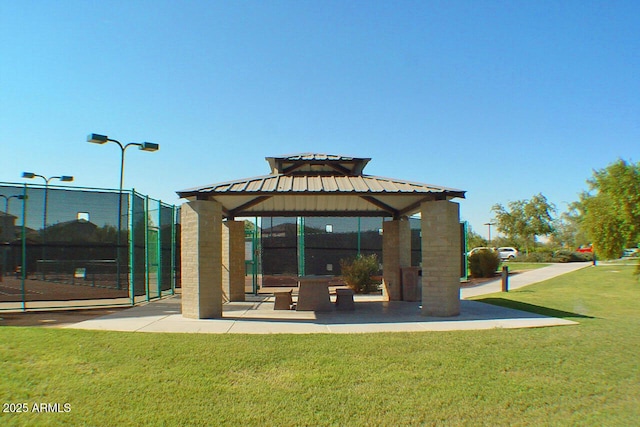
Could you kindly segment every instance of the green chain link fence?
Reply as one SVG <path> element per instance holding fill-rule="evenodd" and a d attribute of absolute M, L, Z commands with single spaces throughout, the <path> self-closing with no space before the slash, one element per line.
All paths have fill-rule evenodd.
<path fill-rule="evenodd" d="M 109 305 L 132 305 L 175 293 L 178 261 L 176 207 L 129 190 L 123 191 L 47 185 L 0 183 L 0 263 L 0 310 L 90 307 Z"/>
<path fill-rule="evenodd" d="M 259 250 L 255 252 L 253 264 L 260 266 L 261 286 L 266 287 L 295 284 L 298 275 L 330 275 L 339 276 L 341 272 L 340 261 L 361 254 L 365 255 L 376 254 L 382 265 L 383 240 L 382 231 L 385 218 L 379 217 L 263 217 L 255 220 Z M 422 262 L 421 240 L 421 222 L 419 218 L 409 218 L 411 237 L 411 266 L 420 266 Z M 466 240 L 467 228 L 466 222 L 461 222 L 461 280 L 467 280 Z"/>

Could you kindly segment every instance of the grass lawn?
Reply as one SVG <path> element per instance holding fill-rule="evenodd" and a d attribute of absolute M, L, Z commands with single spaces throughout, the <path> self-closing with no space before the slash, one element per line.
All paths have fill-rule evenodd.
<path fill-rule="evenodd" d="M 213 335 L 124 333 L 20 327 L 0 327 L 0 400 L 4 403 L 27 403 L 29 413 L 0 413 L 0 425 L 88 425 L 111 426 L 144 425 L 162 426 L 211 425 L 557 425 L 596 425 L 619 426 L 639 425 L 640 413 L 640 369 L 637 357 L 640 346 L 640 284 L 629 266 L 598 266 L 505 294 L 496 294 L 476 299 L 553 314 L 578 321 L 580 325 L 537 329 L 343 335 Z M 69 413 L 33 413 L 34 403 L 70 403 Z"/>
<path fill-rule="evenodd" d="M 598 261 L 601 265 L 637 265 L 640 261 L 637 257 L 635 258 L 623 258 L 614 260 L 610 260 Z"/>

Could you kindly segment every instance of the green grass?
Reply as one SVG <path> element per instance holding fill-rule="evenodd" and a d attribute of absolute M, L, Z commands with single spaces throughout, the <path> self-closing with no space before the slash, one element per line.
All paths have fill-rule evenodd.
<path fill-rule="evenodd" d="M 612 260 L 598 260 L 598 263 L 602 265 L 637 265 L 640 261 L 640 259 L 636 257 L 632 258 L 624 258 Z"/>
<path fill-rule="evenodd" d="M 640 414 L 640 371 L 637 352 L 640 347 L 640 283 L 632 275 L 633 267 L 605 266 L 583 270 L 516 291 L 477 299 L 551 313 L 581 322 L 576 326 L 514 330 L 335 335 L 210 335 L 126 333 L 34 328 L 0 327 L 0 400 L 4 403 L 71 403 L 71 413 L 0 414 L 0 425 L 88 425 L 111 426 L 144 425 L 388 425 L 597 425 L 620 426 L 637 425 Z"/>

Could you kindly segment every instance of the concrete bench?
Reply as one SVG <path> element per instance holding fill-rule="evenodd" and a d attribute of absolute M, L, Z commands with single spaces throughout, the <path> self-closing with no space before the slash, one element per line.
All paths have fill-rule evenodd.
<path fill-rule="evenodd" d="M 290 310 L 293 303 L 292 292 L 294 291 L 290 290 L 285 292 L 274 292 L 275 300 L 274 306 L 274 310 Z"/>
<path fill-rule="evenodd" d="M 336 294 L 336 308 L 339 310 L 355 310 L 354 299 L 354 291 L 349 288 L 338 288 L 335 290 Z"/>

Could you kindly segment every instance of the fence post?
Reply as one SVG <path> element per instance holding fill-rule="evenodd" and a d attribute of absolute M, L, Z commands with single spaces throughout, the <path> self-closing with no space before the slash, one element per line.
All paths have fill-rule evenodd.
<path fill-rule="evenodd" d="M 128 232 L 129 240 L 129 288 L 131 303 L 133 307 L 135 304 L 135 224 L 135 220 L 134 216 L 135 210 L 135 189 L 127 190 L 129 213 L 129 228 Z"/>
<path fill-rule="evenodd" d="M 145 289 L 146 301 L 150 301 L 150 289 L 149 258 L 149 198 L 146 194 L 144 201 L 144 253 L 145 275 Z"/>
<path fill-rule="evenodd" d="M 177 280 L 176 267 L 177 244 L 176 235 L 177 210 L 175 205 L 172 205 L 172 209 L 171 213 L 172 217 L 171 232 L 171 246 L 170 253 L 171 261 L 170 259 L 171 271 L 170 275 L 171 287 L 171 295 L 175 295 L 176 283 Z"/>
<path fill-rule="evenodd" d="M 306 276 L 305 251 L 305 221 L 304 217 L 297 217 L 297 226 L 298 242 L 297 246 L 298 266 L 298 276 Z"/>
<path fill-rule="evenodd" d="M 162 201 L 157 199 L 158 213 L 157 233 L 156 240 L 157 240 L 156 247 L 156 254 L 157 270 L 156 274 L 157 278 L 156 282 L 158 298 L 162 297 L 163 268 L 162 257 Z"/>
<path fill-rule="evenodd" d="M 255 217 L 255 225 L 252 232 L 252 252 L 251 256 L 252 260 L 252 287 L 254 295 L 258 295 L 258 271 L 261 254 L 261 252 L 259 248 L 260 242 L 259 230 L 261 229 L 258 223 L 258 217 Z"/>
<path fill-rule="evenodd" d="M 28 198 L 27 191 L 27 185 L 25 182 L 23 192 L 23 203 L 21 235 L 21 242 L 22 248 L 21 258 L 22 256 L 21 265 L 21 290 L 22 310 L 26 312 L 26 293 L 25 284 L 27 272 L 27 256 L 26 233 L 27 211 L 27 202 Z"/>

